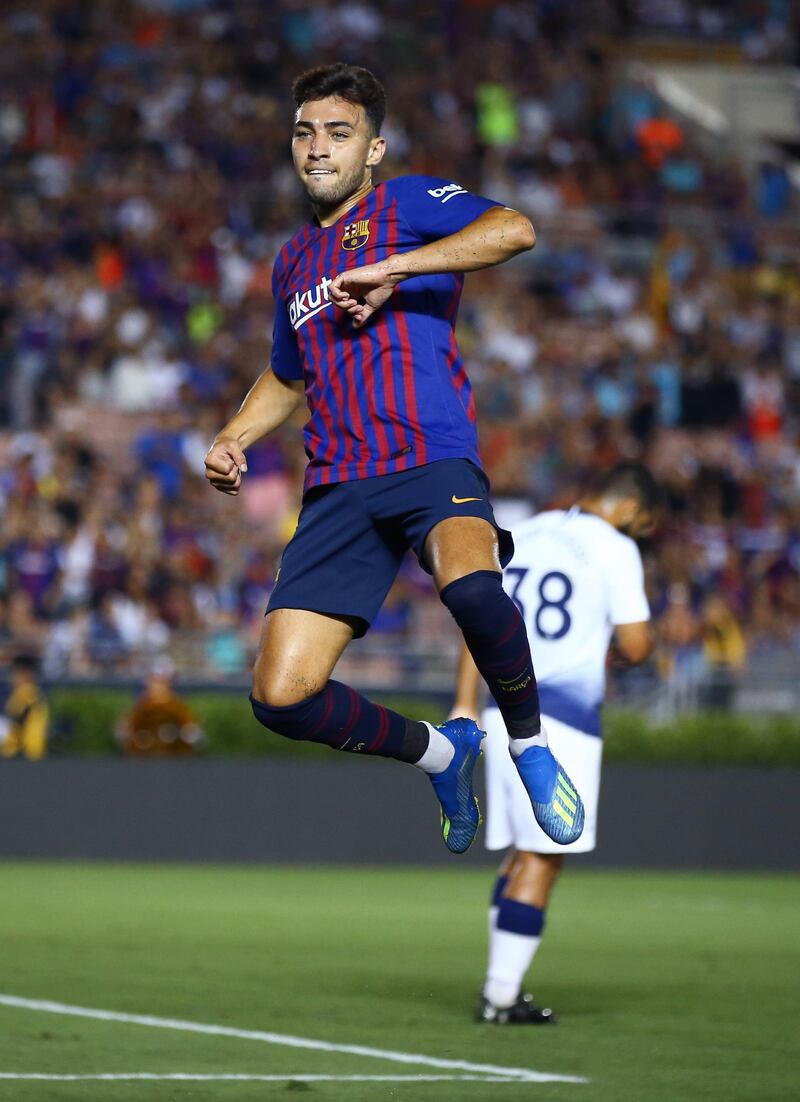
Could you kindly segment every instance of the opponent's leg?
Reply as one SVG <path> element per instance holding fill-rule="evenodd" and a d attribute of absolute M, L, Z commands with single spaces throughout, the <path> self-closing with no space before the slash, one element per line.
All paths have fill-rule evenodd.
<path fill-rule="evenodd" d="M 512 851 L 501 867 L 490 907 L 489 958 L 486 978 L 476 1016 L 478 1020 L 500 1024 L 550 1024 L 556 1021 L 553 1011 L 535 1006 L 532 996 L 521 994 L 522 981 L 540 945 L 545 925 L 545 914 L 552 890 L 563 865 L 563 856 Z"/>
<path fill-rule="evenodd" d="M 460 628 L 477 667 L 486 682 L 500 710 L 510 738 L 509 747 L 531 801 L 539 825 L 556 843 L 569 844 L 582 834 L 584 813 L 581 801 L 570 780 L 547 747 L 547 737 L 541 726 L 538 692 L 526 629 L 520 610 L 503 589 L 496 530 L 487 520 L 471 516 L 445 519 L 433 528 L 425 543 L 425 556 L 431 567 L 442 600 Z"/>
<path fill-rule="evenodd" d="M 464 852 L 474 839 L 480 816 L 472 787 L 472 772 L 480 751 L 481 736 L 476 725 L 455 721 L 438 727 L 412 720 L 374 703 L 347 686 L 329 679 L 334 667 L 354 633 L 347 619 L 302 610 L 279 608 L 268 614 L 255 667 L 251 701 L 255 717 L 266 727 L 289 738 L 322 743 L 334 749 L 388 757 L 414 764 L 429 775 L 442 807 L 444 841 L 452 852 Z"/>

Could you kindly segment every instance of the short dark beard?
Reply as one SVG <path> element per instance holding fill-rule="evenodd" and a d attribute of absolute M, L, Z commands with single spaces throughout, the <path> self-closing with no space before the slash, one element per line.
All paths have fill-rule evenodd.
<path fill-rule="evenodd" d="M 323 215 L 327 212 L 335 209 L 342 204 L 359 189 L 363 181 L 366 165 L 362 165 L 360 169 L 356 170 L 348 177 L 334 177 L 335 190 L 323 197 L 315 198 L 304 180 L 304 185 L 308 196 L 316 210 Z"/>

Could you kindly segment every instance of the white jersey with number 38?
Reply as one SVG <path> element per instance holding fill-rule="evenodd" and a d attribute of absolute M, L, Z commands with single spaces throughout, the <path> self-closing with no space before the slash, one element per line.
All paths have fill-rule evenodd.
<path fill-rule="evenodd" d="M 605 686 L 605 662 L 608 645 L 615 625 L 647 621 L 651 617 L 645 592 L 641 557 L 635 542 L 598 516 L 577 509 L 546 511 L 514 527 L 515 554 L 504 574 L 504 587 L 522 612 L 528 632 L 540 694 L 542 712 L 586 734 L 600 735 L 600 712 Z"/>

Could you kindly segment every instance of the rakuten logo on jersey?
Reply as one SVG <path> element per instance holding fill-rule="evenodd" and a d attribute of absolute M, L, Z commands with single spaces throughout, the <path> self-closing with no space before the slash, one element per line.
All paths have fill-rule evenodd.
<path fill-rule="evenodd" d="M 293 299 L 289 304 L 289 316 L 292 327 L 296 330 L 332 303 L 329 297 L 328 289 L 333 280 L 325 277 L 312 289 L 301 294 L 296 292 Z"/>
<path fill-rule="evenodd" d="M 443 205 L 457 195 L 466 193 L 466 189 L 456 183 L 451 183 L 440 188 L 428 189 L 427 193 L 432 197 L 436 199 L 440 199 Z"/>

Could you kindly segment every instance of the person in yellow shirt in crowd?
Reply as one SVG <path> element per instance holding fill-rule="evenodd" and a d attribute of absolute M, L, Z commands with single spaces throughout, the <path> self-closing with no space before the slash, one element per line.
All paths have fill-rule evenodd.
<path fill-rule="evenodd" d="M 747 645 L 745 635 L 731 606 L 722 595 L 715 594 L 708 597 L 703 607 L 701 627 L 704 660 L 710 676 L 701 695 L 701 704 L 710 709 L 726 711 L 732 709 L 737 677 L 745 669 L 747 658 Z"/>
<path fill-rule="evenodd" d="M 10 690 L 0 720 L 0 756 L 7 757 L 22 756 L 30 760 L 40 760 L 46 755 L 49 718 L 49 707 L 44 693 L 38 682 L 38 664 L 31 655 L 19 655 L 11 662 Z"/>
<path fill-rule="evenodd" d="M 726 599 L 719 595 L 712 595 L 706 601 L 703 609 L 702 632 L 704 655 L 709 666 L 713 668 L 723 667 L 735 671 L 741 671 L 746 664 L 747 654 L 747 646 L 745 636 L 734 613 Z"/>

